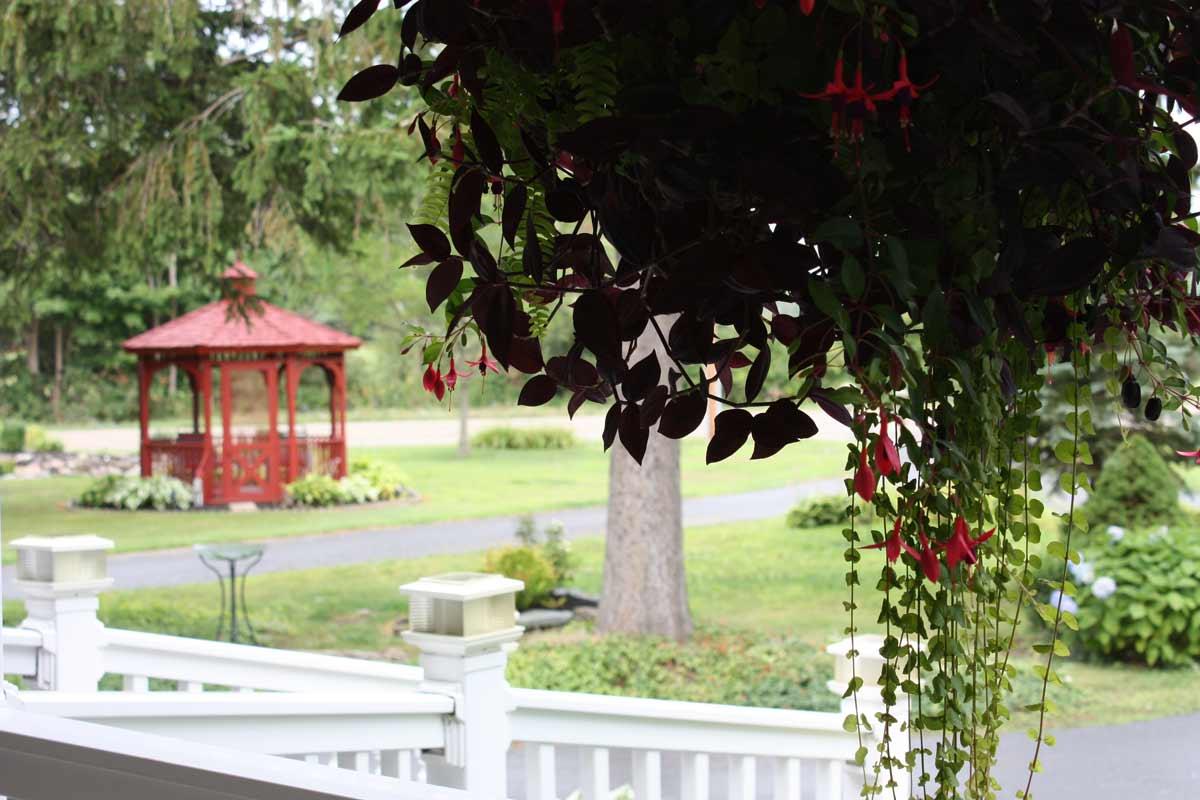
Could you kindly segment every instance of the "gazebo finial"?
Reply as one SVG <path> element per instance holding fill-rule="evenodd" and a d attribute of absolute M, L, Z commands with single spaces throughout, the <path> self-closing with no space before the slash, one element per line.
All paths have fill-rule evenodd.
<path fill-rule="evenodd" d="M 223 280 L 227 281 L 232 289 L 243 295 L 252 295 L 256 293 L 255 281 L 259 277 L 256 272 L 238 258 L 222 275 Z"/>

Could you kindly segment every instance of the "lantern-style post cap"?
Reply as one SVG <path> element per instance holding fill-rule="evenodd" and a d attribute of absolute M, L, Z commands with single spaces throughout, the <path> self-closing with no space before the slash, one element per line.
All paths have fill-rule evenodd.
<path fill-rule="evenodd" d="M 877 689 L 881 681 L 883 668 L 886 661 L 880 652 L 884 645 L 884 638 L 876 634 L 857 634 L 853 640 L 847 638 L 826 646 L 826 652 L 834 656 L 834 679 L 828 683 L 828 688 L 840 695 L 845 692 L 854 676 L 862 679 L 864 689 Z M 852 661 L 849 655 L 853 646 L 857 652 Z"/>
<path fill-rule="evenodd" d="M 96 593 L 111 586 L 113 581 L 107 572 L 107 552 L 115 546 L 111 540 L 92 535 L 72 536 L 30 536 L 14 540 L 11 545 L 17 552 L 17 583 L 26 593 L 33 594 L 52 592 L 57 594 Z"/>
<path fill-rule="evenodd" d="M 523 582 L 499 575 L 470 572 L 456 572 L 422 578 L 399 588 L 409 596 L 409 630 L 404 633 L 405 640 L 419 647 L 424 652 L 483 652 L 519 638 L 524 628 L 516 625 L 515 595 L 524 588 Z"/>

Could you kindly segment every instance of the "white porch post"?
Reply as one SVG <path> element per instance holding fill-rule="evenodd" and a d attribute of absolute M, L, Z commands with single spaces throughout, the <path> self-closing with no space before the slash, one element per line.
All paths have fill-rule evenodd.
<path fill-rule="evenodd" d="M 24 591 L 27 615 L 20 627 L 38 630 L 44 639 L 38 655 L 37 688 L 48 690 L 94 692 L 104 672 L 102 657 L 104 627 L 98 618 L 99 594 L 113 583 L 107 575 L 106 552 L 114 546 L 110 540 L 94 536 L 63 536 L 59 537 L 25 537 L 11 543 L 18 553 L 17 584 Z"/>
<path fill-rule="evenodd" d="M 878 748 L 883 736 L 883 724 L 877 718 L 877 714 L 888 713 L 896 719 L 890 730 L 892 757 L 902 761 L 908 749 L 909 698 L 907 694 L 898 691 L 896 705 L 887 708 L 883 700 L 881 682 L 885 660 L 880 652 L 884 644 L 884 637 L 873 634 L 859 634 L 854 637 L 853 645 L 858 654 L 850 658 L 852 647 L 851 639 L 847 638 L 828 646 L 825 650 L 835 657 L 835 678 L 827 683 L 827 687 L 841 698 L 852 678 L 856 676 L 864 681 L 857 694 L 857 711 L 868 718 L 872 731 L 863 733 L 863 744 L 869 749 L 865 763 L 867 780 L 874 783 L 876 766 L 881 758 Z M 880 768 L 878 780 L 880 786 L 885 787 L 893 776 L 897 784 L 894 796 L 898 798 L 910 798 L 910 776 L 908 770 Z M 845 776 L 846 797 L 858 797 L 863 783 L 863 769 L 855 765 Z M 852 695 L 841 699 L 841 712 L 846 715 L 855 714 L 855 699 Z M 892 789 L 884 789 L 884 796 L 892 797 Z"/>
<path fill-rule="evenodd" d="M 405 640 L 419 648 L 424 675 L 421 691 L 448 695 L 455 700 L 454 716 L 446 719 L 446 745 L 443 752 L 424 755 L 430 783 L 464 789 L 476 797 L 503 800 L 507 795 L 506 758 L 511 739 L 509 715 L 515 706 L 505 676 L 507 657 L 524 630 L 515 624 L 515 594 L 523 588 L 522 582 L 498 576 L 475 573 L 454 573 L 425 578 L 400 588 L 410 596 L 410 630 L 403 633 Z"/>

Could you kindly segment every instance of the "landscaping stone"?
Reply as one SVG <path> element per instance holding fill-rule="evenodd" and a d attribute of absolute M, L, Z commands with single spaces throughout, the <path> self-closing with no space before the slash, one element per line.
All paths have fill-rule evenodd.
<path fill-rule="evenodd" d="M 551 629 L 566 626 L 574 617 L 574 613 L 566 609 L 530 609 L 519 614 L 517 623 L 529 630 Z"/>
<path fill-rule="evenodd" d="M 596 608 L 599 604 L 599 597 L 571 587 L 556 587 L 551 592 L 551 596 L 557 601 L 561 601 L 561 608 L 574 610 L 583 607 Z"/>
<path fill-rule="evenodd" d="M 139 469 L 139 458 L 135 455 L 120 455 L 74 452 L 37 452 L 33 453 L 17 453 L 12 457 L 13 471 L 4 478 L 10 479 L 33 479 L 60 476 L 70 476 L 81 475 L 95 477 L 118 474 L 129 475 L 137 474 Z"/>

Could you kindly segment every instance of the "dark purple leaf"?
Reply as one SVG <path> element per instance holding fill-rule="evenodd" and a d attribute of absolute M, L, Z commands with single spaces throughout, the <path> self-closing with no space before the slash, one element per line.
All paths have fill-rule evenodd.
<path fill-rule="evenodd" d="M 423 12 L 424 0 L 419 0 L 404 16 L 401 28 L 401 38 L 402 44 L 410 50 L 415 49 L 415 44 L 419 28 L 421 12 Z"/>
<path fill-rule="evenodd" d="M 631 341 L 637 339 L 645 329 L 649 321 L 649 313 L 639 293 L 634 290 L 627 290 L 620 293 L 617 297 L 616 309 L 619 327 L 619 336 L 622 341 Z"/>
<path fill-rule="evenodd" d="M 488 282 L 496 282 L 499 278 L 499 270 L 495 259 L 490 252 L 486 244 L 476 236 L 469 250 L 469 259 L 474 269 L 481 279 Z"/>
<path fill-rule="evenodd" d="M 432 270 L 427 280 L 426 289 L 426 296 L 431 312 L 436 310 L 453 292 L 461 279 L 463 271 L 463 263 L 461 258 L 455 256 L 446 258 Z"/>
<path fill-rule="evenodd" d="M 711 464 L 721 461 L 732 455 L 743 446 L 750 434 L 753 422 L 753 415 L 744 409 L 727 409 L 716 416 L 713 436 L 709 442 L 706 453 L 706 463 Z"/>
<path fill-rule="evenodd" d="M 401 61 L 399 72 L 400 83 L 405 86 L 415 86 L 420 79 L 422 70 L 424 66 L 420 57 L 414 53 L 408 53 Z"/>
<path fill-rule="evenodd" d="M 441 261 L 450 256 L 451 252 L 449 241 L 443 232 L 434 225 L 424 224 L 407 224 L 408 229 L 415 243 L 434 260 Z"/>
<path fill-rule="evenodd" d="M 532 212 L 526 215 L 526 234 L 522 256 L 522 272 L 535 282 L 540 284 L 544 277 L 544 263 L 539 240 L 537 235 Z"/>
<path fill-rule="evenodd" d="M 425 156 L 431 160 L 440 155 L 441 151 L 440 145 L 429 126 L 424 120 L 423 116 L 418 116 L 417 121 L 418 128 L 425 150 Z"/>
<path fill-rule="evenodd" d="M 567 408 L 569 417 L 573 419 L 574 415 L 587 399 L 586 391 L 582 390 L 577 390 L 568 401 Z"/>
<path fill-rule="evenodd" d="M 661 374 L 661 370 L 656 353 L 651 352 L 632 367 L 628 371 L 621 382 L 624 398 L 628 402 L 638 401 L 645 397 L 652 387 L 657 385 Z"/>
<path fill-rule="evenodd" d="M 745 381 L 745 397 L 748 402 L 754 402 L 761 390 L 769 369 L 771 360 L 769 347 L 763 347 L 751 365 Z"/>
<path fill-rule="evenodd" d="M 628 453 L 637 463 L 641 464 L 648 443 L 649 429 L 642 425 L 640 409 L 637 404 L 630 403 L 626 405 L 620 419 L 619 432 L 621 443 Z"/>
<path fill-rule="evenodd" d="M 515 248 L 515 238 L 526 207 L 528 193 L 524 184 L 517 183 L 508 193 L 504 200 L 502 216 L 502 230 L 503 236 L 511 248 Z"/>
<path fill-rule="evenodd" d="M 602 441 L 605 452 L 611 447 L 616 438 L 621 417 L 621 406 L 615 402 L 609 409 L 606 414 L 602 436 Z"/>
<path fill-rule="evenodd" d="M 527 129 L 521 127 L 520 132 L 521 140 L 534 165 L 538 167 L 544 167 L 549 165 L 549 161 L 544 148 Z"/>
<path fill-rule="evenodd" d="M 493 286 L 488 298 L 485 332 L 490 350 L 498 362 L 505 366 L 509 365 L 509 356 L 513 339 L 513 328 L 516 311 L 516 303 L 512 293 L 506 285 Z"/>
<path fill-rule="evenodd" d="M 472 231 L 472 220 L 479 213 L 482 193 L 485 186 L 485 177 L 477 168 L 463 166 L 458 168 L 455 174 L 448 205 L 449 222 L 452 234 Z M 465 256 L 471 255 L 460 247 L 459 252 Z"/>
<path fill-rule="evenodd" d="M 501 174 L 503 163 L 503 155 L 500 145 L 492 128 L 475 109 L 472 109 L 470 121 L 470 130 L 481 160 L 490 174 L 497 176 Z"/>
<path fill-rule="evenodd" d="M 1178 126 L 1172 135 L 1176 153 L 1186 170 L 1190 170 L 1196 166 L 1198 158 L 1198 151 L 1196 141 L 1188 131 L 1181 126 Z"/>
<path fill-rule="evenodd" d="M 675 397 L 666 403 L 661 416 L 658 431 L 663 436 L 673 439 L 681 439 L 694 431 L 704 420 L 708 406 L 708 399 L 703 391 L 693 390 Z"/>
<path fill-rule="evenodd" d="M 410 266 L 419 266 L 434 263 L 435 259 L 424 252 L 422 252 L 415 255 L 399 266 L 399 269 L 403 269 Z"/>
<path fill-rule="evenodd" d="M 853 420 L 851 415 L 845 407 L 834 401 L 818 389 L 812 389 L 809 394 L 808 397 L 814 401 L 829 417 L 849 428 L 853 427 Z"/>
<path fill-rule="evenodd" d="M 547 375 L 541 374 L 530 378 L 524 385 L 519 394 L 518 405 L 525 406 L 541 406 L 552 400 L 558 391 L 558 387 L 554 380 Z"/>
<path fill-rule="evenodd" d="M 401 73 L 393 64 L 378 64 L 367 68 L 353 76 L 340 91 L 337 97 L 338 101 L 358 102 L 373 99 L 387 93 L 396 83 Z"/>
<path fill-rule="evenodd" d="M 545 199 L 547 209 L 555 220 L 570 223 L 578 222 L 584 218 L 586 209 L 578 194 L 569 188 L 565 188 L 561 186 L 548 192 Z"/>
<path fill-rule="evenodd" d="M 534 374 L 543 369 L 543 358 L 539 341 L 535 338 L 513 337 L 509 356 L 510 366 L 525 374 Z"/>
<path fill-rule="evenodd" d="M 817 427 L 814 421 L 790 400 L 781 399 L 772 403 L 765 412 L 753 417 L 752 434 L 755 445 L 751 459 L 760 459 L 770 457 L 787 445 L 816 434 Z"/>
<path fill-rule="evenodd" d="M 350 11 L 345 18 L 339 32 L 339 38 L 345 36 L 365 24 L 378 8 L 380 0 L 360 0 Z"/>
<path fill-rule="evenodd" d="M 1108 256 L 1108 248 L 1096 238 L 1083 237 L 1068 242 L 1039 263 L 1027 270 L 1021 285 L 1021 293 L 1039 296 L 1060 296 L 1069 294 L 1089 284 L 1100 273 Z"/>
<path fill-rule="evenodd" d="M 615 311 L 606 298 L 598 292 L 589 292 L 579 296 L 575 303 L 573 311 L 573 323 L 577 341 L 592 352 L 601 363 L 613 363 L 620 360 L 619 344 Z"/>
<path fill-rule="evenodd" d="M 421 80 L 422 87 L 429 88 L 439 81 L 449 76 L 457 70 L 462 51 L 457 45 L 448 45 L 441 50 L 429 69 Z"/>
<path fill-rule="evenodd" d="M 653 426 L 660 418 L 669 394 L 668 386 L 659 384 L 653 387 L 647 394 L 641 408 L 641 419 L 643 426 L 648 427 Z"/>

